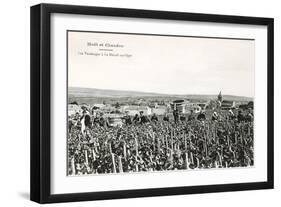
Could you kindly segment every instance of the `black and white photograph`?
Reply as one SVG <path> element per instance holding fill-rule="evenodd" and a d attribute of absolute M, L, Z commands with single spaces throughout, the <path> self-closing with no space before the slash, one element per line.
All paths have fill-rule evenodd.
<path fill-rule="evenodd" d="M 161 174 L 171 171 L 218 170 L 225 170 L 255 167 L 255 132 L 254 128 L 255 118 L 255 39 L 151 34 L 125 33 L 117 33 L 101 31 L 89 31 L 67 30 L 67 47 L 67 155 L 66 172 L 67 176 L 77 176 L 106 174 L 135 173 L 150 173 L 157 172 Z"/>
<path fill-rule="evenodd" d="M 274 53 L 274 18 L 247 16 L 236 16 L 228 13 L 216 14 L 157 10 L 56 4 L 39 4 L 31 7 L 31 60 L 30 75 L 31 85 L 30 188 L 31 200 L 40 203 L 66 202 L 196 194 L 265 189 L 274 189 L 274 86 L 273 61 Z M 237 195 L 232 202 L 228 198 L 221 204 L 232 203 L 236 205 Z M 217 195 L 212 202 L 207 195 L 208 204 L 217 202 Z"/>

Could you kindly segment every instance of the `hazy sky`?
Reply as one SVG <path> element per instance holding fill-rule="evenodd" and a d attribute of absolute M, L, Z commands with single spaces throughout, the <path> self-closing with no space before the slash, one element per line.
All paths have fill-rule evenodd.
<path fill-rule="evenodd" d="M 254 97 L 254 62 L 255 40 L 239 40 L 207 38 L 176 37 L 166 36 L 137 35 L 81 32 L 68 32 L 68 74 L 69 86 L 93 88 L 105 89 L 128 90 L 163 93 L 170 94 L 218 94 L 220 90 L 224 94 Z M 105 56 L 112 54 L 116 56 Z"/>

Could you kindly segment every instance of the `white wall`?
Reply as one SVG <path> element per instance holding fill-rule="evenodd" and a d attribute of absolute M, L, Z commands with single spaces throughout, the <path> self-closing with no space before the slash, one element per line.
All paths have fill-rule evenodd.
<path fill-rule="evenodd" d="M 198 0 L 194 1 L 182 0 L 169 0 L 163 1 L 141 0 L 137 1 L 131 0 L 118 0 L 96 1 L 92 0 L 48 1 L 40 1 L 32 0 L 28 1 L 18 0 L 19 1 L 1 1 L 1 7 L 0 58 L 1 71 L 0 80 L 1 97 L 0 106 L 2 115 L 1 120 L 0 177 L 0 206 L 35 206 L 36 204 L 28 200 L 29 194 L 29 99 L 29 7 L 40 2 L 76 4 L 99 6 L 122 7 L 143 9 L 168 10 L 205 13 L 212 13 L 236 15 L 274 17 L 275 19 L 275 57 L 281 56 L 280 46 L 281 28 L 281 17 L 279 1 L 269 0 L 258 1 L 240 0 Z M 281 62 L 279 58 L 275 58 L 275 153 L 275 190 L 263 190 L 255 191 L 190 195 L 163 197 L 128 199 L 109 201 L 88 202 L 65 204 L 56 204 L 53 206 L 114 206 L 147 206 L 151 205 L 164 206 L 182 206 L 186 205 L 193 206 L 243 206 L 270 205 L 270 203 L 280 203 L 281 199 L 280 179 L 281 175 L 280 170 L 281 164 L 280 160 L 281 156 L 279 148 L 281 131 L 279 126 L 281 122 L 280 117 L 280 108 L 281 102 L 280 89 L 281 85 L 278 81 L 281 75 L 279 70 Z"/>

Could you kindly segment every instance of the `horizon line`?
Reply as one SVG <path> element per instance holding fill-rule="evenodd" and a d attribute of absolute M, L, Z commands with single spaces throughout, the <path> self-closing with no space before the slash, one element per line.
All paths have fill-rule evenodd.
<path fill-rule="evenodd" d="M 231 96 L 242 97 L 254 99 L 255 98 L 251 96 L 239 95 L 227 94 L 223 94 L 222 90 L 220 90 L 218 94 L 214 93 L 210 94 L 199 94 L 189 93 L 179 94 L 173 93 L 175 94 L 167 93 L 163 93 L 147 91 L 130 90 L 117 89 L 113 89 L 97 88 L 86 87 L 76 86 L 68 86 L 68 88 L 75 88 L 92 89 L 102 90 L 119 91 L 130 92 L 147 93 L 161 95 L 179 96 L 190 95 L 213 95 L 211 96 L 217 95 L 221 92 L 220 91 L 222 92 L 222 96 Z"/>

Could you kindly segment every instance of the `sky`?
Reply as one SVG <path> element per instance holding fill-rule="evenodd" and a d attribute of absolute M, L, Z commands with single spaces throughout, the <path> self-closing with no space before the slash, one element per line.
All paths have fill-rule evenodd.
<path fill-rule="evenodd" d="M 89 32 L 74 32 L 68 31 L 68 85 L 72 87 L 80 87 L 104 89 L 126 90 L 172 94 L 218 94 L 221 90 L 223 94 L 254 97 L 255 44 L 254 40 L 223 39 L 213 38 L 183 37 L 151 35 L 120 34 Z"/>

